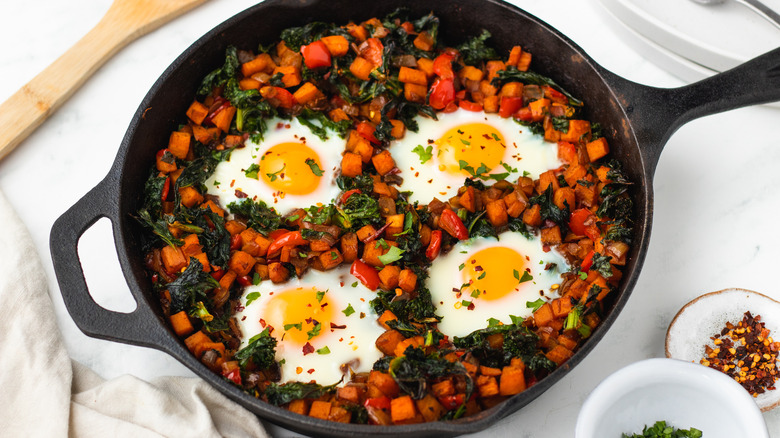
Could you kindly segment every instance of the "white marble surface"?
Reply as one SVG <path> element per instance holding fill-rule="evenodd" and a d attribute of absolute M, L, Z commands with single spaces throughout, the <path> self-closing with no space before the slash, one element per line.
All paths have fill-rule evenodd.
<path fill-rule="evenodd" d="M 755 106 L 705 118 L 684 125 L 667 143 L 655 176 L 655 215 L 652 239 L 644 268 L 629 303 L 602 341 L 582 363 L 531 404 L 477 436 L 571 437 L 579 407 L 593 388 L 610 373 L 627 364 L 646 358 L 663 356 L 664 330 L 681 305 L 703 293 L 733 286 L 752 289 L 780 299 L 774 274 L 780 254 L 777 220 L 780 203 L 775 166 L 780 162 L 780 148 L 774 131 L 780 121 L 780 110 Z M 55 280 L 48 246 L 49 232 L 54 220 L 104 177 L 110 167 L 123 134 L 145 92 L 173 59 L 204 32 L 255 2 L 251 0 L 211 0 L 203 6 L 127 46 L 94 75 L 83 88 L 0 165 L 0 187 L 29 228 L 45 267 L 60 327 L 72 357 L 109 379 L 127 373 L 146 378 L 162 375 L 193 375 L 168 355 L 149 349 L 92 339 L 82 334 L 67 314 Z M 0 32 L 0 100 L 4 100 L 85 34 L 109 7 L 110 0 L 28 0 L 0 2 L 0 16 L 4 17 Z M 664 87 L 680 86 L 682 82 L 641 58 L 612 32 L 598 2 L 577 0 L 518 0 L 512 2 L 549 22 L 583 47 L 595 60 L 616 73 L 637 82 Z M 84 235 L 79 249 L 95 299 L 110 308 L 128 311 L 134 306 L 117 263 L 107 220 L 101 221 Z M 764 414 L 772 434 L 780 437 L 780 409 Z M 288 436 L 292 433 L 273 427 L 276 436 Z"/>

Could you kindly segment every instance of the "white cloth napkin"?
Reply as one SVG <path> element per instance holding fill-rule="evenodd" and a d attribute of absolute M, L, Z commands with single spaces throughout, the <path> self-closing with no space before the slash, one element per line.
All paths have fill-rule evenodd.
<path fill-rule="evenodd" d="M 257 417 L 228 399 L 203 381 L 195 378 L 165 377 L 146 382 L 128 375 L 107 381 L 85 367 L 71 360 L 61 339 L 42 266 L 27 230 L 0 191 L 0 436 L 81 437 L 268 437 Z"/>

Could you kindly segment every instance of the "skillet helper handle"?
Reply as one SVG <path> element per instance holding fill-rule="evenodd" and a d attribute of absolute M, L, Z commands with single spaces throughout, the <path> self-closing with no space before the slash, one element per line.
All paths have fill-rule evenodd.
<path fill-rule="evenodd" d="M 757 57 L 732 69 L 686 86 L 670 89 L 643 86 L 626 80 L 609 72 L 604 76 L 608 83 L 612 86 L 623 105 L 634 129 L 639 143 L 644 146 L 645 166 L 651 176 L 653 174 L 664 144 L 679 127 L 693 119 L 751 105 L 756 105 L 780 101 L 780 47 Z"/>
<path fill-rule="evenodd" d="M 89 292 L 78 253 L 78 243 L 80 238 L 95 222 L 104 217 L 111 219 L 113 231 L 116 236 L 119 211 L 116 198 L 107 194 L 116 192 L 110 185 L 115 184 L 109 176 L 89 192 L 54 222 L 50 237 L 50 247 L 56 276 L 67 310 L 80 330 L 91 337 L 160 348 L 159 343 L 154 343 L 150 340 L 165 338 L 159 319 L 146 307 L 139 304 L 132 313 L 124 313 L 107 310 L 96 303 Z M 137 304 L 140 297 L 134 296 Z"/>

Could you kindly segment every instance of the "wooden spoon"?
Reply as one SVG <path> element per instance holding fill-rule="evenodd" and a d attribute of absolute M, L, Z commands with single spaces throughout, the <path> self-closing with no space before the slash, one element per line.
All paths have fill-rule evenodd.
<path fill-rule="evenodd" d="M 66 52 L 9 98 L 0 107 L 0 161 L 8 154 L 49 116 L 55 111 L 100 67 L 111 57 L 130 42 L 204 2 L 207 0 L 114 0 L 108 11 L 95 27 Z"/>

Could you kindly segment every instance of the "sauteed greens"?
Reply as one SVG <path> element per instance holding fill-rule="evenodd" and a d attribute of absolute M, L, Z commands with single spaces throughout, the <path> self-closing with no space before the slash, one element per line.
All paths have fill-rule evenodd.
<path fill-rule="evenodd" d="M 584 103 L 551 79 L 529 69 L 533 55 L 518 45 L 505 54 L 492 48 L 487 30 L 452 47 L 440 40 L 437 16 L 412 17 L 402 9 L 387 16 L 343 25 L 316 22 L 283 31 L 275 43 L 246 48 L 227 47 L 224 63 L 205 76 L 180 124 L 157 155 L 145 187 L 143 206 L 135 216 L 148 229 L 146 265 L 172 329 L 203 364 L 250 394 L 300 414 L 333 421 L 390 425 L 454 419 L 475 414 L 526 390 L 568 360 L 600 324 L 602 307 L 619 284 L 632 237 L 631 183 L 616 161 L 609 161 L 609 144 L 598 125 L 582 118 Z M 330 294 L 348 293 L 350 282 L 375 291 L 368 315 L 348 305 L 335 311 L 348 317 L 374 318 L 384 331 L 371 346 L 383 354 L 368 372 L 351 372 L 345 363 L 343 381 L 329 386 L 282 373 L 278 349 L 284 333 L 307 332 L 310 339 L 329 329 L 316 321 L 286 323 L 284 327 L 267 327 L 247 341 L 236 315 L 261 297 L 258 291 L 244 295 L 244 288 L 266 282 L 281 285 L 314 271 L 331 270 L 349 265 L 351 277 Z M 540 237 L 543 250 L 561 253 L 572 269 L 562 273 L 553 288 L 516 308 L 510 324 L 491 317 L 481 329 L 459 338 L 439 331 L 443 316 L 429 289 L 429 269 L 461 240 L 501 237 L 504 232 Z M 456 111 L 495 114 L 540 137 L 556 150 L 560 166 L 533 177 L 527 173 L 511 178 L 512 165 L 494 173 L 484 163 L 459 162 L 466 176 L 455 197 L 413 203 L 410 193 L 398 190 L 405 176 L 387 147 L 419 129 L 419 120 L 435 119 Z M 310 158 L 305 161 L 315 178 L 335 172 L 339 196 L 280 212 L 270 203 L 235 189 L 236 201 L 223 205 L 206 184 L 219 164 L 250 143 L 263 143 L 271 119 L 298 120 L 317 138 L 342 138 L 341 166 L 332 170 Z M 259 181 L 285 179 L 285 169 L 264 173 L 257 162 L 240 173 Z M 422 165 L 440 155 L 432 141 L 408 147 Z M 518 285 L 532 284 L 535 277 L 523 269 L 513 271 Z M 316 349 L 307 341 L 302 354 L 328 355 L 328 346 Z M 476 291 L 461 304 L 470 309 L 481 293 Z M 342 328 L 331 322 L 330 331 Z"/>

